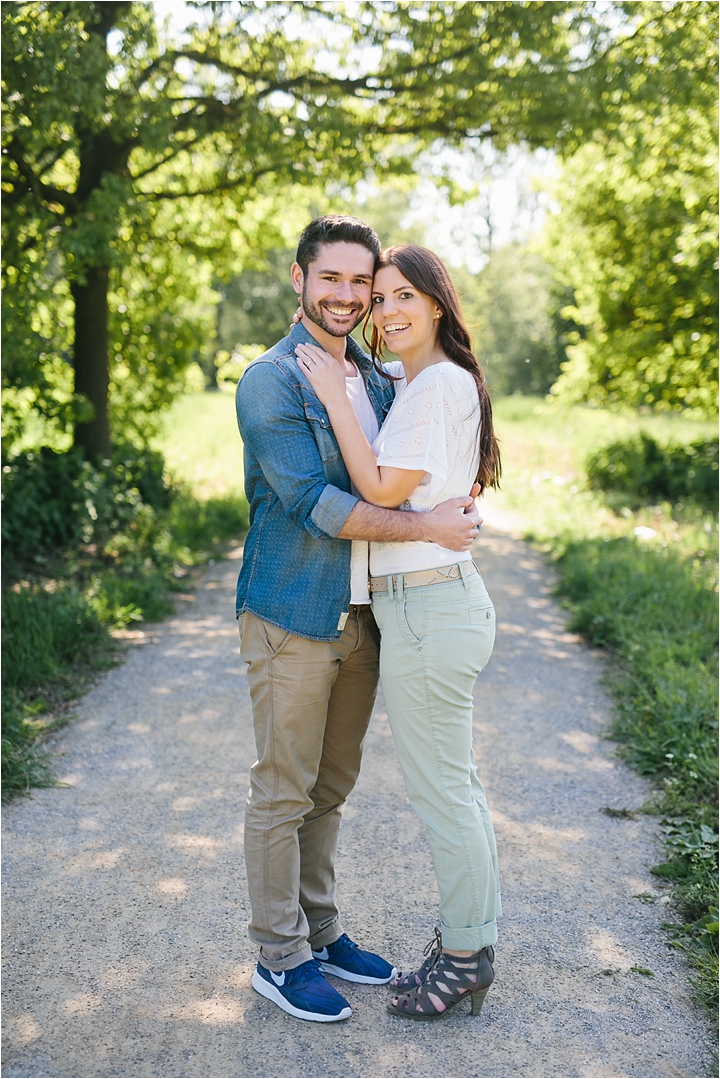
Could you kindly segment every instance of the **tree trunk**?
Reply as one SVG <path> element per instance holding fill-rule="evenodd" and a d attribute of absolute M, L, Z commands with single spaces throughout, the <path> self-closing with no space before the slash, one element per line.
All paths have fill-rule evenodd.
<path fill-rule="evenodd" d="M 75 304 L 75 341 L 74 350 L 75 392 L 84 395 L 90 402 L 94 411 L 93 419 L 75 425 L 74 444 L 81 448 L 87 459 L 108 458 L 111 452 L 111 442 L 108 409 L 109 374 L 108 367 L 108 289 L 109 271 L 107 267 L 88 267 L 85 284 L 72 283 L 72 293 Z"/>

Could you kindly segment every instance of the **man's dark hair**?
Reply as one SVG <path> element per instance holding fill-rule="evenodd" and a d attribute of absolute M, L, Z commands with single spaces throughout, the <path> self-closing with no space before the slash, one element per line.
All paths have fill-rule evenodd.
<path fill-rule="evenodd" d="M 308 271 L 309 264 L 317 259 L 319 247 L 324 244 L 332 244 L 341 242 L 359 244 L 371 252 L 376 261 L 379 257 L 381 246 L 378 236 L 372 228 L 355 217 L 344 215 L 326 215 L 311 222 L 302 232 L 297 249 L 296 260 L 305 275 Z"/>

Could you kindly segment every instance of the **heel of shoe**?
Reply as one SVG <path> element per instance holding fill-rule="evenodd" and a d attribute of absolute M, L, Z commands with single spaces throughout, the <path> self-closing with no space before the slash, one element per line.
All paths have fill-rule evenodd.
<path fill-rule="evenodd" d="M 479 1015 L 488 992 L 488 987 L 471 993 L 471 1015 Z"/>

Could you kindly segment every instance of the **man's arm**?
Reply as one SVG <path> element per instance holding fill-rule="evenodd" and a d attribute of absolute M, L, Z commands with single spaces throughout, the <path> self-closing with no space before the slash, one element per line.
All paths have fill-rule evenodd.
<path fill-rule="evenodd" d="M 320 454 L 296 386 L 271 363 L 261 361 L 250 366 L 239 382 L 236 398 L 238 424 L 246 450 L 255 458 L 269 485 L 276 494 L 289 518 L 316 538 L 335 538 L 358 500 L 355 496 L 327 483 Z"/>
<path fill-rule="evenodd" d="M 472 497 L 467 496 L 443 502 L 430 513 L 419 513 L 397 510 L 390 510 L 360 502 L 353 508 L 338 535 L 342 539 L 359 539 L 378 542 L 399 541 L 427 541 L 455 551 L 467 551 L 476 537 L 482 522 Z"/>
<path fill-rule="evenodd" d="M 366 539 L 379 541 L 402 540 L 428 540 L 453 550 L 467 550 L 476 533 L 479 517 L 471 498 L 454 499 L 424 514 L 385 509 L 360 502 L 354 495 L 327 484 L 318 450 L 297 391 L 276 369 L 274 364 L 264 362 L 248 368 L 238 387 L 236 402 L 240 431 L 246 446 L 254 455 L 289 517 L 317 538 Z M 464 517 L 463 506 L 471 509 Z"/>

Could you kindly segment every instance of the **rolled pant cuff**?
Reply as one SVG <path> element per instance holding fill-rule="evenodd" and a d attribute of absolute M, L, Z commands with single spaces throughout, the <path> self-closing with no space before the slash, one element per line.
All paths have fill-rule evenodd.
<path fill-rule="evenodd" d="M 264 967 L 275 972 L 289 971 L 312 959 L 312 951 L 309 943 L 302 946 L 299 950 L 279 959 L 270 959 L 265 956 L 261 948 L 260 955 L 260 961 Z"/>
<path fill-rule="evenodd" d="M 486 947 L 495 945 L 498 938 L 497 925 L 495 920 L 478 927 L 469 927 L 458 929 L 452 929 L 441 922 L 442 946 L 457 951 L 467 951 L 478 952 Z"/>
<path fill-rule="evenodd" d="M 309 945 L 312 950 L 319 950 L 337 941 L 344 931 L 338 917 L 328 926 L 309 937 Z"/>

